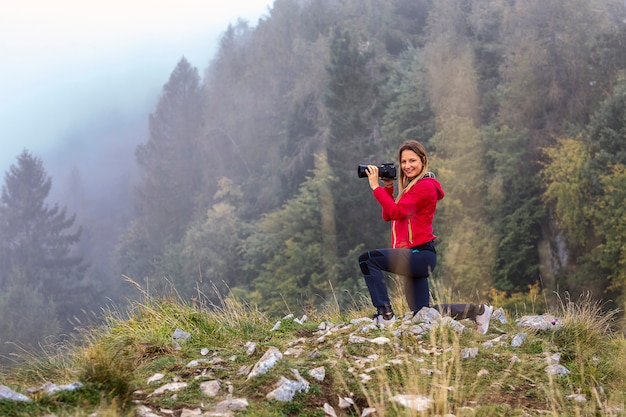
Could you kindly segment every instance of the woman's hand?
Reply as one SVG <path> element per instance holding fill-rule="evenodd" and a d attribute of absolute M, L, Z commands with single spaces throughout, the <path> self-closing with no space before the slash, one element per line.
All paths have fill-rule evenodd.
<path fill-rule="evenodd" d="M 377 166 L 369 165 L 366 170 L 368 177 L 369 184 L 372 190 L 373 190 L 379 187 L 379 170 Z"/>

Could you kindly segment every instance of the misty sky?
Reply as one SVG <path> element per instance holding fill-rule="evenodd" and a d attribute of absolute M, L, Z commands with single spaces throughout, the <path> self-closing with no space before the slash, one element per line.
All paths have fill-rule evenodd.
<path fill-rule="evenodd" d="M 255 27 L 259 18 L 267 14 L 274 0 L 25 0 L 3 1 L 0 8 L 0 170 L 2 183 L 6 172 L 24 147 L 46 162 L 46 155 L 53 154 L 66 145 L 73 133 L 94 120 L 102 120 L 102 114 L 115 114 L 117 118 L 132 117 L 138 110 L 147 114 L 153 110 L 162 88 L 177 63 L 183 55 L 202 74 L 216 50 L 217 39 L 230 23 L 235 23 L 240 17 Z M 79 146 L 89 146 L 88 138 L 81 137 Z"/>

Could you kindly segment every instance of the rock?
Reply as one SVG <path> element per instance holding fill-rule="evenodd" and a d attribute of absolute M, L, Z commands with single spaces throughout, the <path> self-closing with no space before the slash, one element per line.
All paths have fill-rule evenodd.
<path fill-rule="evenodd" d="M 337 417 L 337 415 L 334 409 L 330 404 L 326 403 L 324 403 L 323 408 L 325 415 L 332 417 Z"/>
<path fill-rule="evenodd" d="M 546 367 L 545 371 L 549 374 L 554 375 L 566 375 L 571 373 L 568 369 L 561 365 L 555 364 Z"/>
<path fill-rule="evenodd" d="M 354 325 L 358 325 L 362 323 L 369 324 L 370 324 L 374 321 L 370 318 L 366 317 L 363 317 L 359 318 L 350 320 L 350 323 Z"/>
<path fill-rule="evenodd" d="M 554 365 L 559 364 L 561 355 L 558 353 L 556 353 L 546 357 L 546 362 L 547 360 L 548 365 Z"/>
<path fill-rule="evenodd" d="M 370 339 L 364 337 L 351 334 L 348 339 L 348 343 L 353 344 L 357 344 L 364 343 L 368 342 L 380 345 L 382 345 L 390 343 L 392 341 L 388 338 L 383 336 Z"/>
<path fill-rule="evenodd" d="M 573 401 L 581 403 L 585 403 L 587 400 L 586 401 L 586 396 L 583 394 L 569 394 L 571 395 L 567 395 L 566 398 Z"/>
<path fill-rule="evenodd" d="M 15 391 L 14 391 L 8 387 L 3 385 L 0 385 L 0 399 L 5 399 L 15 401 L 25 402 L 29 402 L 32 400 L 26 396 Z"/>
<path fill-rule="evenodd" d="M 173 339 L 178 340 L 186 340 L 190 338 L 190 333 L 188 333 L 178 328 L 174 331 L 174 332 L 172 336 Z"/>
<path fill-rule="evenodd" d="M 197 409 L 183 409 L 180 415 L 180 417 L 190 417 L 201 416 L 202 414 L 202 410 L 199 408 L 195 408 Z"/>
<path fill-rule="evenodd" d="M 281 320 L 277 321 L 270 331 L 275 331 L 279 329 L 281 324 Z"/>
<path fill-rule="evenodd" d="M 158 414 L 154 413 L 152 409 L 148 407 L 143 405 L 139 405 L 136 409 L 135 411 L 139 417 L 162 417 Z"/>
<path fill-rule="evenodd" d="M 288 348 L 283 354 L 285 356 L 291 356 L 295 358 L 298 358 L 304 351 L 304 349 L 300 347 L 290 347 L 292 348 Z"/>
<path fill-rule="evenodd" d="M 371 376 L 363 373 L 358 375 L 362 383 L 365 383 L 369 382 L 372 378 Z"/>
<path fill-rule="evenodd" d="M 450 317 L 443 317 L 438 323 L 439 326 L 449 326 L 456 332 L 460 334 L 464 331 L 466 327 L 464 325 Z"/>
<path fill-rule="evenodd" d="M 155 382 L 160 381 L 165 375 L 161 373 L 155 373 L 154 375 L 149 378 L 148 377 L 147 383 L 149 384 Z"/>
<path fill-rule="evenodd" d="M 207 359 L 199 359 L 197 360 L 193 360 L 188 363 L 187 363 L 186 367 L 190 368 L 191 367 L 197 367 L 201 365 L 202 364 L 208 364 L 211 362 Z"/>
<path fill-rule="evenodd" d="M 506 316 L 504 309 L 501 307 L 493 311 L 492 315 L 491 320 L 497 320 L 501 322 L 502 324 L 506 324 L 507 323 Z"/>
<path fill-rule="evenodd" d="M 247 379 L 251 378 L 258 375 L 267 373 L 283 356 L 281 352 L 275 347 L 270 347 L 257 363 L 254 366 L 249 374 L 248 373 Z"/>
<path fill-rule="evenodd" d="M 463 359 L 472 358 L 476 357 L 478 353 L 478 348 L 465 348 L 461 350 L 461 356 Z"/>
<path fill-rule="evenodd" d="M 516 334 L 511 342 L 511 346 L 516 347 L 518 347 L 522 345 L 525 340 L 527 336 L 526 333 L 520 333 Z"/>
<path fill-rule="evenodd" d="M 249 341 L 247 341 L 245 347 L 246 345 L 246 353 L 249 357 L 250 356 L 255 353 L 256 347 L 256 343 Z"/>
<path fill-rule="evenodd" d="M 247 365 L 243 365 L 238 369 L 237 374 L 240 375 L 245 375 L 249 374 L 252 369 L 253 366 L 251 365 L 245 366 Z"/>
<path fill-rule="evenodd" d="M 200 388 L 204 395 L 208 396 L 209 397 L 216 397 L 219 392 L 219 391 L 221 384 L 219 380 L 212 380 L 210 381 L 205 381 L 201 383 L 200 384 Z"/>
<path fill-rule="evenodd" d="M 350 335 L 347 343 L 354 344 L 364 343 L 368 341 L 368 339 L 364 337 L 355 335 Z"/>
<path fill-rule="evenodd" d="M 423 396 L 419 395 L 404 395 L 400 394 L 392 397 L 392 401 L 396 402 L 401 405 L 414 410 L 419 411 L 425 411 L 431 407 L 433 400 L 428 397 Z"/>
<path fill-rule="evenodd" d="M 288 347 L 293 347 L 297 345 L 306 344 L 306 340 L 304 337 L 300 337 L 300 338 L 295 340 L 288 343 L 287 344 Z"/>
<path fill-rule="evenodd" d="M 339 408 L 344 409 L 354 406 L 354 402 L 351 398 L 347 397 L 343 397 L 339 396 L 338 403 Z"/>
<path fill-rule="evenodd" d="M 294 319 L 294 323 L 295 322 L 301 325 L 305 322 L 307 321 L 308 317 L 305 315 L 304 315 L 299 319 Z"/>
<path fill-rule="evenodd" d="M 291 369 L 297 380 L 292 380 L 281 376 L 276 388 L 265 396 L 266 398 L 284 402 L 288 402 L 292 400 L 296 393 L 301 392 L 308 392 L 310 388 L 310 384 L 302 377 L 296 369 Z"/>
<path fill-rule="evenodd" d="M 210 410 L 202 415 L 205 417 L 229 417 L 233 416 L 232 411 L 239 411 L 244 410 L 248 407 L 248 403 L 247 399 L 239 398 L 231 399 L 225 400 L 219 403 Z"/>
<path fill-rule="evenodd" d="M 366 417 L 375 413 L 376 412 L 376 408 L 366 407 L 368 408 L 364 408 L 361 414 L 361 417 Z"/>
<path fill-rule="evenodd" d="M 188 384 L 184 382 L 172 382 L 158 388 L 151 394 L 149 396 L 159 395 L 167 391 L 171 391 L 173 392 L 181 390 L 187 388 Z"/>
<path fill-rule="evenodd" d="M 368 340 L 370 341 L 369 342 L 379 345 L 382 345 L 390 343 L 391 341 L 389 338 L 385 337 L 377 337 L 373 339 Z"/>
<path fill-rule="evenodd" d="M 322 365 L 321 367 L 314 368 L 309 370 L 308 373 L 310 376 L 319 381 L 323 381 L 325 378 L 325 369 Z"/>
<path fill-rule="evenodd" d="M 201 355 L 204 356 L 208 355 L 209 351 L 209 349 L 207 348 L 202 348 L 200 352 Z"/>
<path fill-rule="evenodd" d="M 562 325 L 561 321 L 559 321 L 557 317 L 549 314 L 544 314 L 542 315 L 528 316 L 524 316 L 517 320 L 516 324 L 520 327 L 525 327 L 537 330 L 554 330 L 560 328 Z"/>
<path fill-rule="evenodd" d="M 412 321 L 414 323 L 432 323 L 442 319 L 440 312 L 436 309 L 427 307 L 423 307 L 413 316 Z"/>

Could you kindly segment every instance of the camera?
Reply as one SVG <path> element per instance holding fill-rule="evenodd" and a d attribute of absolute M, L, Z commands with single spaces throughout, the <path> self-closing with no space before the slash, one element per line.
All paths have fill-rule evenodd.
<path fill-rule="evenodd" d="M 383 163 L 378 167 L 379 171 L 379 178 L 389 180 L 396 180 L 396 168 L 393 163 Z M 358 178 L 364 178 L 368 176 L 366 170 L 368 165 L 358 165 Z"/>

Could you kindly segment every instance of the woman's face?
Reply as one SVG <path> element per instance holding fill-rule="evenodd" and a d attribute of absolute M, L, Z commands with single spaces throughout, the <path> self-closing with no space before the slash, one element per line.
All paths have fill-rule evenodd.
<path fill-rule="evenodd" d="M 421 160 L 419 156 L 415 152 L 411 150 L 406 149 L 401 152 L 400 162 L 401 168 L 407 178 L 412 179 L 416 177 L 422 171 L 423 165 Z"/>

